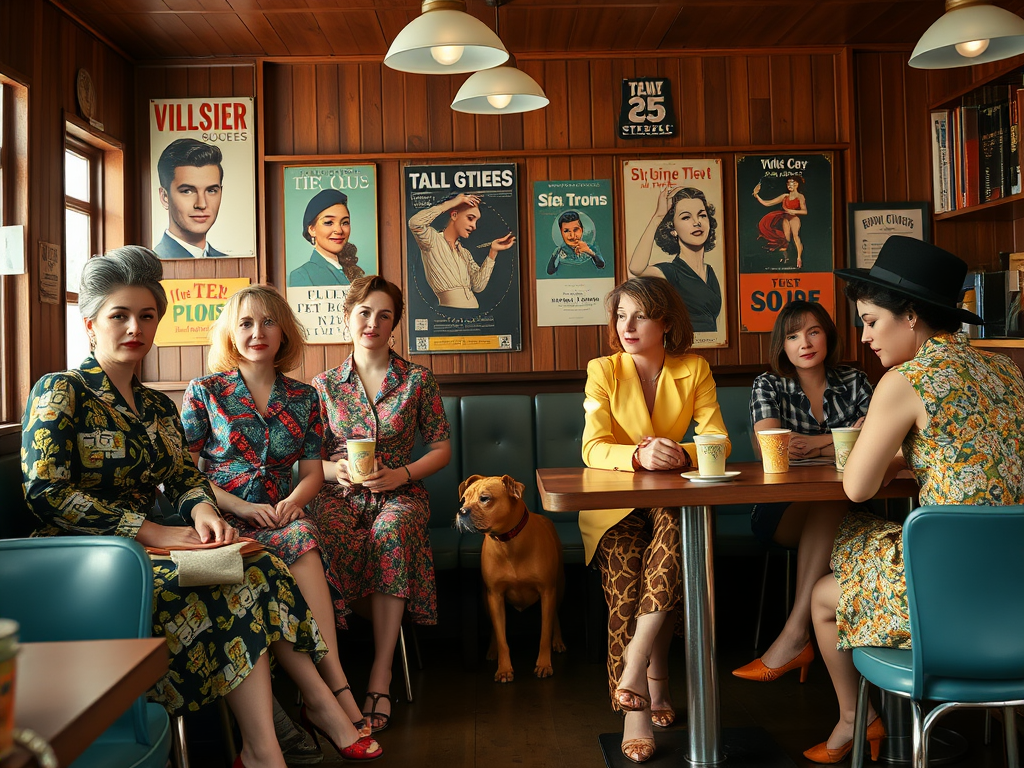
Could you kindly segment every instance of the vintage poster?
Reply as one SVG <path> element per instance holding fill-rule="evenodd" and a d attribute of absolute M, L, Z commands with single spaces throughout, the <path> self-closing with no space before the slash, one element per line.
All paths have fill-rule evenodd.
<path fill-rule="evenodd" d="M 253 257 L 256 250 L 255 148 L 253 99 L 240 97 L 150 100 L 151 247 L 161 259 L 182 259 L 224 257 Z"/>
<path fill-rule="evenodd" d="M 406 296 L 411 354 L 466 352 L 520 351 L 522 347 L 521 326 L 517 166 L 513 162 L 457 165 L 408 166 L 404 169 L 408 280 Z"/>
<path fill-rule="evenodd" d="M 614 242 L 611 180 L 577 180 L 573 181 L 536 181 L 533 187 L 534 230 L 535 234 L 535 266 L 538 326 L 569 326 L 602 325 L 608 321 L 603 298 L 614 286 Z"/>
<path fill-rule="evenodd" d="M 849 254 L 850 266 L 856 268 L 871 269 L 883 244 L 893 235 L 900 235 L 926 241 L 930 240 L 928 204 L 924 202 L 909 202 L 905 203 L 848 203 Z"/>
<path fill-rule="evenodd" d="M 209 344 L 209 332 L 212 324 L 219 316 L 228 298 L 236 292 L 250 283 L 249 278 L 195 278 L 191 279 L 167 279 L 161 281 L 168 298 L 167 311 L 158 326 L 155 341 L 156 346 L 199 346 Z"/>
<path fill-rule="evenodd" d="M 289 166 L 284 168 L 284 225 L 287 299 L 307 332 L 307 342 L 316 344 L 347 343 L 351 340 L 343 319 L 343 301 L 351 281 L 361 276 L 378 274 L 376 167 L 372 164 L 343 166 Z"/>
<path fill-rule="evenodd" d="M 835 302 L 833 270 L 833 197 L 832 156 L 825 154 L 774 154 L 737 157 L 737 207 L 740 274 L 739 279 L 740 328 L 747 332 L 770 332 L 780 309 L 791 301 L 802 300 L 822 303 L 835 317 Z"/>
<path fill-rule="evenodd" d="M 627 277 L 647 275 L 668 279 L 688 307 L 695 334 L 695 348 L 726 347 L 728 320 L 724 291 L 726 283 L 725 262 L 725 234 L 721 159 L 667 159 L 623 161 L 623 184 Z"/>

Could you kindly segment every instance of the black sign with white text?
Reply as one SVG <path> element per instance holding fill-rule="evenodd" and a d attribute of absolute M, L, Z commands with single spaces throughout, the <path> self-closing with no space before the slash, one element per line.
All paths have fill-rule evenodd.
<path fill-rule="evenodd" d="M 619 136 L 626 139 L 675 136 L 677 132 L 674 105 L 671 92 L 671 81 L 664 78 L 636 78 L 622 80 L 622 98 L 619 125 Z"/>

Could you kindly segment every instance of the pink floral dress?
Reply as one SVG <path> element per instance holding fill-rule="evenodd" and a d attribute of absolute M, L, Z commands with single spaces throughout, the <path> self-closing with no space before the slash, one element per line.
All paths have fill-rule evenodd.
<path fill-rule="evenodd" d="M 1024 380 L 1018 367 L 1006 357 L 972 348 L 965 335 L 941 333 L 925 342 L 914 359 L 895 368 L 912 384 L 925 406 L 930 421 L 923 430 L 913 429 L 903 442 L 903 453 L 920 486 L 919 498 L 922 505 L 1007 505 L 1024 503 Z M 837 613 L 839 648 L 870 646 L 909 648 L 911 644 L 903 555 L 902 524 L 882 520 L 862 512 L 850 512 L 841 525 L 834 544 L 831 565 L 841 590 Z"/>
<path fill-rule="evenodd" d="M 388 492 L 374 494 L 362 488 L 326 483 L 307 509 L 319 532 L 322 555 L 329 564 L 327 578 L 336 591 L 335 608 L 338 625 L 343 628 L 352 602 L 375 591 L 404 598 L 411 618 L 419 624 L 437 623 L 435 580 L 427 527 L 429 519 L 428 493 L 420 482 L 412 482 Z M 351 435 L 376 439 L 376 456 L 384 467 L 397 468 L 411 463 L 417 428 L 425 445 L 449 439 L 450 430 L 437 384 L 430 371 L 391 353 L 389 369 L 371 402 L 349 357 L 341 366 L 320 374 L 311 382 L 319 394 L 325 412 L 324 451 L 334 459 L 346 457 L 346 441 Z"/>

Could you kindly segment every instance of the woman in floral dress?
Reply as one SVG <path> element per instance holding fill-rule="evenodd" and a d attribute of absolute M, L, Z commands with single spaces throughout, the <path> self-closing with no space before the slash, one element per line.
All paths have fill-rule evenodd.
<path fill-rule="evenodd" d="M 390 349 L 393 330 L 401 319 L 404 303 L 400 288 L 378 276 L 354 279 L 344 301 L 344 318 L 353 341 L 353 353 L 341 366 L 320 374 L 312 381 L 325 408 L 324 450 L 333 460 L 324 462 L 325 484 L 308 509 L 319 531 L 321 547 L 329 561 L 328 578 L 338 591 L 335 607 L 339 627 L 354 608 L 370 616 L 374 626 L 375 650 L 364 711 L 376 731 L 389 724 L 391 665 L 405 609 L 416 623 L 436 624 L 435 582 L 427 528 L 429 517 L 428 494 L 420 481 L 446 466 L 451 456 L 449 429 L 438 387 L 430 371 L 401 358 Z M 376 470 L 357 485 L 351 482 L 347 463 L 346 440 L 357 436 L 376 440 Z M 427 448 L 425 456 L 411 461 L 417 428 Z"/>
<path fill-rule="evenodd" d="M 956 305 L 967 265 L 951 253 L 912 238 L 894 236 L 887 240 L 871 270 L 843 270 L 836 273 L 850 282 L 846 289 L 864 323 L 862 339 L 889 369 L 877 385 L 859 437 L 844 471 L 844 489 L 854 503 L 868 500 L 899 471 L 909 468 L 920 485 L 920 504 L 1005 505 L 1024 503 L 1024 458 L 1020 439 L 1024 431 L 1024 378 L 1009 358 L 975 349 L 960 331 L 961 324 L 984 322 Z M 827 741 L 803 753 L 819 764 L 839 762 L 851 748 L 859 677 L 848 649 L 859 646 L 910 647 L 911 639 L 902 552 L 902 526 L 859 512 L 850 512 L 839 527 L 832 555 L 833 574 L 821 578 L 812 592 L 812 617 L 819 646 L 837 693 L 841 718 Z M 885 731 L 880 720 L 869 710 L 867 735 L 874 758 Z"/>
<path fill-rule="evenodd" d="M 129 246 L 89 260 L 83 270 L 79 293 L 80 307 L 93 351 L 80 368 L 42 376 L 31 392 L 24 417 L 22 455 L 26 500 L 42 523 L 34 535 L 119 535 L 158 548 L 195 546 L 207 541 L 230 543 L 238 534 L 220 515 L 209 484 L 190 459 L 176 408 L 166 396 L 141 384 L 133 373 L 152 346 L 157 326 L 167 306 L 160 261 L 151 250 Z M 252 768 L 286 768 L 274 734 L 268 649 L 273 648 L 277 659 L 302 690 L 310 720 L 332 741 L 343 744 L 351 723 L 314 666 L 328 652 L 308 608 L 285 564 L 267 551 L 245 558 L 242 584 L 181 587 L 173 560 L 154 560 L 154 635 L 166 637 L 170 653 L 170 669 L 148 694 L 173 714 L 193 711 L 223 696 L 237 717 L 243 740 L 239 763 Z M 147 519 L 159 485 L 190 526 L 163 526 Z M 364 757 L 378 756 L 380 748 L 368 736 L 357 743 Z"/>
<path fill-rule="evenodd" d="M 242 288 L 229 299 L 212 329 L 209 369 L 215 373 L 191 381 L 183 399 L 182 422 L 194 461 L 203 468 L 227 521 L 243 536 L 257 539 L 287 564 L 311 610 L 330 652 L 318 668 L 357 728 L 365 727 L 340 662 L 332 602 L 313 523 L 306 517 L 304 508 L 323 485 L 322 452 L 323 423 L 319 398 L 312 387 L 282 374 L 299 366 L 305 347 L 303 331 L 286 300 L 270 286 L 255 285 Z M 298 463 L 298 481 L 293 488 L 292 466 Z M 354 729 L 347 741 L 358 738 Z"/>

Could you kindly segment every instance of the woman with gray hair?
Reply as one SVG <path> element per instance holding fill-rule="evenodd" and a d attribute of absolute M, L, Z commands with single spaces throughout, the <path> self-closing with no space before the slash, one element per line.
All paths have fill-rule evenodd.
<path fill-rule="evenodd" d="M 175 406 L 165 395 L 142 385 L 133 373 L 149 351 L 167 303 L 161 283 L 162 265 L 152 250 L 130 245 L 89 261 L 83 269 L 79 302 L 92 352 L 79 368 L 43 376 L 32 389 L 24 416 L 22 457 L 26 500 L 41 522 L 34 535 L 119 535 L 158 549 L 186 549 L 212 543 L 232 543 L 238 535 L 221 517 L 208 481 L 193 464 Z M 193 710 L 224 696 L 237 718 L 244 743 L 237 765 L 284 767 L 285 763 L 274 734 L 268 648 L 303 692 L 309 719 L 346 757 L 371 760 L 382 752 L 372 737 L 360 738 L 314 665 L 328 652 L 316 624 L 286 565 L 265 551 L 245 558 L 242 584 L 182 587 L 174 561 L 154 560 L 154 636 L 166 636 L 171 655 L 170 670 L 147 694 L 173 714 Z M 189 526 L 166 526 L 147 519 L 159 485 Z"/>

